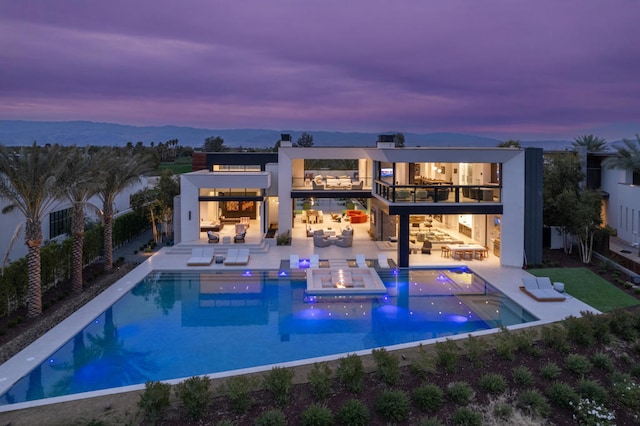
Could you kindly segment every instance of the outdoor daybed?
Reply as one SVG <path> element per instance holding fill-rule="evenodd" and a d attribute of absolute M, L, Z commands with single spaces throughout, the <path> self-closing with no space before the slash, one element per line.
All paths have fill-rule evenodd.
<path fill-rule="evenodd" d="M 567 299 L 556 291 L 553 287 L 548 277 L 523 277 L 522 280 L 524 285 L 519 287 L 522 291 L 537 301 L 546 302 L 557 302 L 564 301 Z"/>

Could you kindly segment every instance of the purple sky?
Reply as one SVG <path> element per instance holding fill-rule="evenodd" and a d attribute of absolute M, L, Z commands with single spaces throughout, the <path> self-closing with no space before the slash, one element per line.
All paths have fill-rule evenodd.
<path fill-rule="evenodd" d="M 255 128 L 312 130 L 432 132 L 448 131 L 517 139 L 573 138 L 590 132 L 611 140 L 640 132 L 640 0 L 539 0 L 531 1 L 321 0 L 217 1 L 207 0 L 1 0 L 0 5 L 0 119 L 102 121 L 138 125 L 181 125 L 212 128 Z"/>

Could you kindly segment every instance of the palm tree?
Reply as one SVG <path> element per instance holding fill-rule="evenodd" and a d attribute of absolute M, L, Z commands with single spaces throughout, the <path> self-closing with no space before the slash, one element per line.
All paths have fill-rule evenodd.
<path fill-rule="evenodd" d="M 614 146 L 617 155 L 608 158 L 603 161 L 603 165 L 609 169 L 613 169 L 615 168 L 632 172 L 632 183 L 635 185 L 640 185 L 640 134 L 636 134 L 636 140 L 623 139 L 623 146 L 618 145 Z"/>
<path fill-rule="evenodd" d="M 63 188 L 59 176 L 60 169 L 64 162 L 64 154 L 58 145 L 42 148 L 35 143 L 30 147 L 23 147 L 17 152 L 0 145 L 0 196 L 7 199 L 9 203 L 1 212 L 6 213 L 17 208 L 25 217 L 25 242 L 28 248 L 27 260 L 28 266 L 28 292 L 27 296 L 28 310 L 28 318 L 38 317 L 42 312 L 40 251 L 43 240 L 41 222 L 58 200 Z"/>
<path fill-rule="evenodd" d="M 149 157 L 143 154 L 132 154 L 127 151 L 123 151 L 116 148 L 102 148 L 98 155 L 98 160 L 105 173 L 104 177 L 99 184 L 99 195 L 103 203 L 102 210 L 104 229 L 104 254 L 105 270 L 110 271 L 113 267 L 113 222 L 113 208 L 116 196 L 128 186 L 140 181 L 142 175 L 152 170 L 152 163 Z"/>
<path fill-rule="evenodd" d="M 572 142 L 573 149 L 586 146 L 587 152 L 603 152 L 606 148 L 606 140 L 602 138 L 596 137 L 591 134 L 587 135 L 584 135 L 578 138 L 574 138 L 574 142 Z"/>
<path fill-rule="evenodd" d="M 89 149 L 81 150 L 73 146 L 68 154 L 63 171 L 63 178 L 65 185 L 64 197 L 72 204 L 72 219 L 71 223 L 72 245 L 72 292 L 77 293 L 82 292 L 83 286 L 82 274 L 83 264 L 83 237 L 85 225 L 85 209 L 89 205 L 89 199 L 98 193 L 103 168 L 96 162 L 97 156 L 90 156 Z"/>

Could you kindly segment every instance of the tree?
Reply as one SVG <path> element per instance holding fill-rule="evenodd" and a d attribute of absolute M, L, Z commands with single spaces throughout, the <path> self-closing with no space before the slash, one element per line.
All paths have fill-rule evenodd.
<path fill-rule="evenodd" d="M 569 230 L 571 219 L 572 210 L 568 206 L 573 204 L 573 200 L 572 196 L 577 196 L 584 175 L 581 169 L 580 160 L 574 152 L 566 152 L 553 155 L 547 158 L 544 165 L 543 182 L 543 220 L 546 225 L 551 226 L 557 226 L 561 228 L 563 234 L 564 248 L 566 252 L 571 252 L 573 246 L 571 236 Z"/>
<path fill-rule="evenodd" d="M 502 142 L 498 143 L 497 147 L 506 148 L 521 148 L 521 144 L 519 140 L 517 140 L 509 139 L 509 140 Z"/>
<path fill-rule="evenodd" d="M 85 208 L 90 205 L 89 199 L 98 193 L 103 168 L 96 161 L 97 156 L 90 155 L 88 149 L 81 150 L 76 147 L 72 147 L 67 154 L 61 174 L 64 185 L 63 197 L 72 205 L 71 235 L 72 239 L 72 292 L 77 293 L 82 292 L 83 286 L 82 272 L 83 268 L 83 237 L 85 225 Z"/>
<path fill-rule="evenodd" d="M 215 137 L 210 137 L 206 138 L 203 147 L 204 151 L 209 152 L 220 152 L 229 150 L 224 144 L 224 140 L 221 137 L 217 136 Z"/>
<path fill-rule="evenodd" d="M 303 132 L 297 141 L 297 146 L 302 147 L 312 147 L 314 143 L 313 140 L 313 136 L 307 132 Z"/>
<path fill-rule="evenodd" d="M 5 214 L 17 208 L 25 217 L 25 242 L 28 248 L 27 260 L 28 266 L 28 292 L 27 296 L 28 312 L 28 318 L 38 317 L 42 312 L 41 274 L 40 253 L 43 238 L 41 224 L 44 217 L 48 214 L 62 192 L 61 182 L 59 178 L 60 168 L 64 163 L 64 154 L 58 145 L 42 148 L 34 142 L 32 146 L 23 148 L 16 152 L 0 145 L 0 196 L 10 203 L 1 211 Z"/>
<path fill-rule="evenodd" d="M 593 251 L 593 242 L 595 233 L 602 223 L 601 211 L 602 197 L 600 191 L 584 189 L 579 192 L 576 205 L 571 211 L 572 220 L 569 231 L 578 237 L 578 241 L 579 255 L 583 263 L 590 264 Z"/>
<path fill-rule="evenodd" d="M 102 212 L 104 228 L 104 254 L 105 270 L 110 271 L 113 266 L 113 242 L 112 238 L 113 232 L 113 206 L 115 201 L 115 197 L 123 190 L 130 185 L 140 181 L 142 175 L 152 170 L 152 164 L 147 155 L 131 155 L 124 153 L 117 149 L 108 147 L 102 149 L 99 153 L 99 161 L 105 173 L 105 177 L 101 181 L 99 187 L 99 195 L 103 204 Z"/>
<path fill-rule="evenodd" d="M 162 170 L 158 184 L 153 188 L 147 188 L 133 194 L 131 198 L 131 205 L 135 210 L 148 212 L 150 223 L 151 221 L 154 240 L 157 244 L 160 240 L 162 235 L 158 232 L 157 225 L 162 224 L 165 230 L 166 235 L 172 235 L 173 198 L 180 193 L 179 184 L 170 170 Z"/>
<path fill-rule="evenodd" d="M 616 151 L 616 155 L 608 158 L 603 161 L 603 165 L 611 170 L 615 168 L 631 172 L 632 174 L 632 184 L 636 185 L 640 185 L 640 134 L 636 134 L 636 140 L 623 139 L 623 145 L 614 145 L 614 150 Z"/>
<path fill-rule="evenodd" d="M 405 137 L 403 133 L 397 132 L 399 133 L 394 134 L 394 146 L 398 148 L 404 148 L 405 144 Z"/>
<path fill-rule="evenodd" d="M 603 152 L 606 148 L 606 140 L 602 138 L 596 137 L 591 134 L 589 135 L 584 135 L 578 138 L 574 138 L 574 140 L 571 145 L 576 149 L 580 147 L 586 147 L 587 152 Z"/>

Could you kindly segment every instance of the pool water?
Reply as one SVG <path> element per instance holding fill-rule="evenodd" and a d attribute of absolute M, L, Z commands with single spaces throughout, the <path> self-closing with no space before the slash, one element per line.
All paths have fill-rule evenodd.
<path fill-rule="evenodd" d="M 421 269 L 378 271 L 388 290 L 387 294 L 366 296 L 309 296 L 305 294 L 306 280 L 287 276 L 278 271 L 222 272 L 195 273 L 190 271 L 152 273 L 0 397 L 1 405 L 144 383 L 281 363 L 395 345 L 533 321 L 537 319 L 467 268 L 448 270 Z"/>

